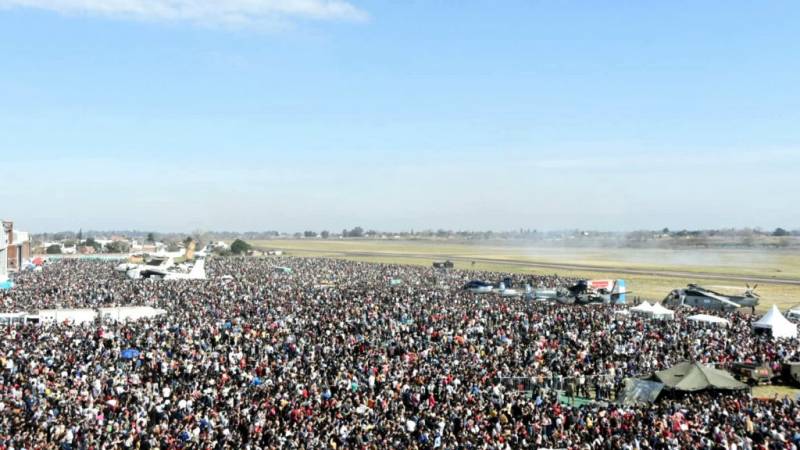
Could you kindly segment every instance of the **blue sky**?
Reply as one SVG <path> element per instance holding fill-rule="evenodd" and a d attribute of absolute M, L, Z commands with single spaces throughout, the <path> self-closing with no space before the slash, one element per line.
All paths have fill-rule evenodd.
<path fill-rule="evenodd" d="M 32 230 L 131 228 L 183 231 L 197 229 L 262 230 L 340 229 L 357 225 L 375 229 L 444 228 L 462 229 L 567 228 L 610 229 L 799 226 L 800 130 L 800 5 L 795 2 L 610 2 L 378 0 L 0 0 L 0 154 L 5 182 L 0 192 L 1 214 Z"/>

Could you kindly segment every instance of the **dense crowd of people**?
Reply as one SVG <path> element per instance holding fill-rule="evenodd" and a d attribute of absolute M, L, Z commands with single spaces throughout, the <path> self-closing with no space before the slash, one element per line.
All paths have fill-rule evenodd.
<path fill-rule="evenodd" d="M 113 270 L 114 262 L 66 259 L 15 276 L 15 288 L 0 294 L 0 312 L 119 305 L 145 305 L 166 309 L 166 315 L 133 322 L 61 323 L 4 327 L 0 344 L 0 449 L 49 448 L 78 449 L 124 448 L 373 449 L 400 448 L 483 449 L 540 448 L 610 449 L 681 448 L 726 449 L 783 449 L 800 447 L 800 405 L 794 399 L 756 400 L 746 392 L 670 396 L 654 404 L 627 406 L 613 403 L 625 377 L 643 376 L 683 360 L 722 364 L 745 361 L 775 365 L 800 358 L 800 342 L 753 335 L 750 317 L 730 312 L 731 327 L 712 328 L 687 321 L 682 310 L 669 322 L 620 315 L 614 305 L 572 306 L 468 292 L 460 288 L 472 278 L 496 281 L 510 276 L 514 285 L 555 286 L 576 281 L 555 276 L 517 275 L 355 262 L 331 258 L 213 258 L 207 262 L 208 280 L 131 280 Z M 559 402 L 559 392 L 598 400 L 579 407 Z M 510 379 L 528 379 L 528 390 L 516 389 Z M 291 267 L 291 273 L 274 269 L 279 266 Z"/>

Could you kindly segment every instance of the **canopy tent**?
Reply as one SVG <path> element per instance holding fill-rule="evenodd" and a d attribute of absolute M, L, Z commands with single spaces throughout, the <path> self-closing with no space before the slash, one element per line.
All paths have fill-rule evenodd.
<path fill-rule="evenodd" d="M 649 302 L 645 301 L 644 302 L 630 309 L 631 312 L 636 313 L 646 314 L 649 315 L 653 313 L 653 307 Z"/>
<path fill-rule="evenodd" d="M 798 333 L 797 326 L 784 317 L 775 304 L 769 311 L 757 321 L 752 324 L 754 329 L 767 329 L 771 330 L 772 336 L 776 338 L 792 338 L 797 337 Z"/>
<path fill-rule="evenodd" d="M 651 311 L 652 317 L 655 319 L 670 320 L 674 319 L 674 311 L 666 308 L 660 304 L 657 303 L 652 306 Z"/>
<path fill-rule="evenodd" d="M 662 371 L 655 372 L 654 378 L 664 384 L 666 388 L 686 392 L 698 391 L 706 389 L 729 390 L 733 390 L 748 389 L 747 385 L 735 379 L 729 372 L 717 369 L 694 362 L 682 362 L 670 368 Z"/>
<path fill-rule="evenodd" d="M 691 316 L 687 317 L 687 321 L 688 320 L 695 322 L 713 324 L 728 326 L 730 325 L 730 321 L 726 319 L 711 315 L 705 314 L 698 314 Z"/>

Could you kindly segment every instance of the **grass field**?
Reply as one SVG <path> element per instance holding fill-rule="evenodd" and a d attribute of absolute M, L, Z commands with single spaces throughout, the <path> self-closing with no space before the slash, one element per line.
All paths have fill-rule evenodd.
<path fill-rule="evenodd" d="M 795 388 L 795 387 L 779 385 L 766 385 L 764 386 L 755 386 L 752 390 L 752 395 L 757 398 L 768 399 L 773 399 L 775 398 L 780 399 L 787 397 L 790 399 L 796 399 L 800 393 L 800 389 Z"/>
<path fill-rule="evenodd" d="M 430 265 L 432 261 L 454 258 L 457 268 L 505 272 L 552 274 L 585 278 L 625 278 L 629 291 L 643 298 L 661 300 L 672 289 L 695 283 L 726 293 L 742 293 L 746 280 L 722 280 L 702 277 L 712 275 L 734 275 L 743 277 L 776 278 L 800 281 L 800 255 L 797 251 L 778 250 L 720 249 L 692 249 L 686 250 L 607 248 L 558 248 L 467 242 L 411 240 L 407 241 L 355 240 L 270 240 L 252 242 L 256 247 L 283 250 L 292 255 L 342 257 L 355 260 L 403 264 Z M 774 303 L 783 308 L 800 303 L 800 285 L 773 284 L 761 281 L 757 291 L 763 298 L 759 309 L 765 309 Z M 592 266 L 591 270 L 585 269 L 576 270 L 519 266 L 518 263 L 563 264 Z M 666 276 L 655 274 L 618 274 L 618 270 L 625 269 L 680 272 L 681 276 Z M 469 258 L 480 258 L 473 266 Z"/>

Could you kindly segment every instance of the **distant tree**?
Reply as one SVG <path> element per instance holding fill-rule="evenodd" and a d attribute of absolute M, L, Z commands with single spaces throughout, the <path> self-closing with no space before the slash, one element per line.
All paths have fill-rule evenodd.
<path fill-rule="evenodd" d="M 323 230 L 321 233 L 321 237 L 324 239 L 328 239 L 330 236 L 330 232 L 326 230 Z"/>
<path fill-rule="evenodd" d="M 191 236 L 187 236 L 183 241 L 183 244 L 188 247 L 194 240 Z"/>
<path fill-rule="evenodd" d="M 79 231 L 77 235 L 77 241 L 79 242 L 83 240 L 83 236 L 82 229 L 79 229 Z"/>
<path fill-rule="evenodd" d="M 89 237 L 83 242 L 83 246 L 90 247 L 94 248 L 95 251 L 100 251 L 102 248 L 101 244 L 100 244 L 94 240 L 96 239 Z"/>
<path fill-rule="evenodd" d="M 347 229 L 343 229 L 342 232 L 342 237 L 349 237 L 349 231 Z"/>
<path fill-rule="evenodd" d="M 156 242 L 156 237 L 155 233 L 151 232 L 150 231 L 147 235 L 146 240 L 147 242 L 151 243 L 151 244 Z"/>
<path fill-rule="evenodd" d="M 169 242 L 167 246 L 167 251 L 171 252 L 175 252 L 180 250 L 179 244 L 173 241 L 171 242 Z"/>
<path fill-rule="evenodd" d="M 233 254 L 238 255 L 244 254 L 248 252 L 252 247 L 246 242 L 240 239 L 236 239 L 230 246 L 230 250 Z"/>
<path fill-rule="evenodd" d="M 54 244 L 47 247 L 46 252 L 48 254 L 60 254 L 62 253 L 61 246 L 57 245 L 58 244 Z"/>
<path fill-rule="evenodd" d="M 670 231 L 669 228 L 666 227 L 662 229 L 662 234 L 667 235 L 671 232 Z"/>
<path fill-rule="evenodd" d="M 64 241 L 63 244 L 66 247 L 73 247 L 76 245 L 76 241 L 71 239 Z"/>
<path fill-rule="evenodd" d="M 348 232 L 348 236 L 351 237 L 363 237 L 364 235 L 364 229 L 358 226 Z"/>
<path fill-rule="evenodd" d="M 790 233 L 786 230 L 782 228 L 778 227 L 773 231 L 772 236 L 780 237 L 789 236 Z"/>
<path fill-rule="evenodd" d="M 378 235 L 378 232 L 375 230 L 368 230 L 366 233 L 366 235 L 370 237 L 374 237 Z"/>
<path fill-rule="evenodd" d="M 105 245 L 104 252 L 111 253 L 126 253 L 130 251 L 130 246 L 127 242 L 121 241 L 114 241 Z"/>
<path fill-rule="evenodd" d="M 308 230 L 304 232 L 304 237 L 309 238 L 313 238 L 317 236 L 316 232 Z"/>

